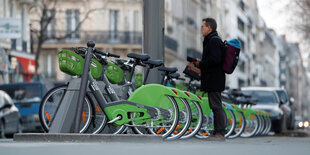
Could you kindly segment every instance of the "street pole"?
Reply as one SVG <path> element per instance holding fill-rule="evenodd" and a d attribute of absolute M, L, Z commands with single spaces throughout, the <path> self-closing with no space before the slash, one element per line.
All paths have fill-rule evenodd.
<path fill-rule="evenodd" d="M 164 7 L 164 0 L 143 0 L 143 30 L 142 49 L 142 53 L 149 54 L 152 60 L 153 59 L 160 59 L 164 61 Z M 150 73 L 148 77 L 147 83 L 160 83 L 161 77 L 159 70 L 153 69 Z"/>

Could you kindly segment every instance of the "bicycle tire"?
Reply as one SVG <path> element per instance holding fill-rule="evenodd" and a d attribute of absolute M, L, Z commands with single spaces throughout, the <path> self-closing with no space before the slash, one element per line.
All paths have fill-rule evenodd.
<path fill-rule="evenodd" d="M 174 97 L 166 95 L 168 96 L 166 96 L 169 100 L 171 104 L 170 107 L 173 110 L 169 109 L 169 110 L 171 117 L 168 122 L 167 120 L 166 123 L 160 124 L 163 126 L 152 126 L 152 124 L 149 124 L 147 129 L 149 132 L 150 133 L 154 135 L 160 135 L 162 136 L 164 140 L 169 140 L 173 138 L 169 138 L 169 137 L 175 129 L 177 126 L 179 122 L 178 120 L 179 118 L 179 113 L 178 106 L 174 98 Z M 167 129 L 167 126 L 171 127 Z"/>
<path fill-rule="evenodd" d="M 240 136 L 244 138 L 250 137 L 254 136 L 258 129 L 259 125 L 259 123 L 257 115 L 253 114 L 251 115 L 249 115 L 253 117 L 253 120 L 246 119 L 246 126 L 243 133 Z M 254 130 L 251 130 L 252 129 Z"/>
<path fill-rule="evenodd" d="M 180 102 L 176 102 L 178 103 L 179 111 L 179 122 L 176 128 L 173 132 L 168 138 L 167 140 L 174 140 L 178 139 L 182 136 L 187 132 L 189 127 L 191 123 L 192 114 L 191 111 L 189 104 L 187 100 L 183 98 L 178 98 L 182 101 Z M 184 108 L 179 108 L 182 107 Z"/>
<path fill-rule="evenodd" d="M 203 115 L 201 107 L 198 102 L 194 101 L 193 100 L 190 104 L 191 109 L 192 113 L 192 121 L 190 122 L 194 122 L 196 123 L 191 123 L 187 132 L 181 137 L 179 138 L 182 139 L 188 139 L 196 135 L 200 129 L 202 125 L 203 119 Z"/>
<path fill-rule="evenodd" d="M 226 115 L 226 127 L 224 127 L 230 129 L 228 130 L 227 131 L 224 136 L 227 138 L 227 136 L 228 138 L 230 134 L 234 131 L 236 122 L 235 116 L 232 110 L 227 110 L 227 111 L 231 117 L 231 119 L 228 115 L 228 118 Z"/>
<path fill-rule="evenodd" d="M 269 116 L 267 120 L 269 125 L 267 130 L 265 134 L 265 135 L 269 135 L 268 134 L 271 130 L 272 126 L 272 122 Z"/>
<path fill-rule="evenodd" d="M 271 125 L 269 121 L 269 117 L 265 116 L 263 116 L 264 120 L 265 120 L 265 124 L 266 124 L 265 128 L 262 133 L 262 136 L 266 136 L 269 132 L 269 130 L 271 127 Z"/>
<path fill-rule="evenodd" d="M 262 116 L 258 115 L 259 121 L 259 128 L 255 135 L 256 136 L 260 136 L 262 133 L 265 127 L 265 122 Z"/>
<path fill-rule="evenodd" d="M 60 102 L 62 99 L 66 91 L 68 86 L 66 85 L 62 85 L 57 87 L 56 87 L 48 91 L 43 98 L 40 104 L 39 111 L 39 118 L 41 125 L 45 132 L 48 132 L 50 126 L 59 107 Z M 83 106 L 83 112 L 81 122 L 81 126 L 80 133 L 82 133 L 86 132 L 90 124 L 92 116 L 93 111 L 92 110 L 88 96 L 85 97 L 86 105 L 87 109 L 85 111 L 85 103 Z M 60 100 L 55 101 L 53 100 L 58 99 Z M 88 119 L 85 119 L 85 115 L 86 117 Z M 59 93 L 61 94 L 56 94 Z"/>
<path fill-rule="evenodd" d="M 235 128 L 233 133 L 234 133 L 236 134 L 231 134 L 228 138 L 232 139 L 235 138 L 239 137 L 242 133 L 245 127 L 245 121 L 246 123 L 244 115 L 242 112 L 238 112 L 236 111 L 240 117 L 236 118 L 236 120 L 240 119 L 239 120 L 239 124 L 237 125 L 236 123 Z M 236 117 L 236 115 L 234 116 Z"/>

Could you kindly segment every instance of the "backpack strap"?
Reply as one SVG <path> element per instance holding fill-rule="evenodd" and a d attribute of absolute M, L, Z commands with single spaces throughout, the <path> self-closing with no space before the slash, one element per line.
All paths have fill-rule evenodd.
<path fill-rule="evenodd" d="M 225 46 L 227 44 L 227 40 L 223 41 L 222 42 L 222 38 L 218 36 L 213 36 L 210 40 L 214 39 L 212 38 L 217 38 L 221 40 L 221 41 Z"/>
<path fill-rule="evenodd" d="M 217 38 L 219 39 L 222 40 L 221 37 L 217 36 L 214 36 L 210 39 Z"/>

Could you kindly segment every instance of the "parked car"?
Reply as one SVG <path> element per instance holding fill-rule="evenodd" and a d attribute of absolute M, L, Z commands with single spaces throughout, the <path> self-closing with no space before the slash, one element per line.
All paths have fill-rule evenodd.
<path fill-rule="evenodd" d="M 253 98 L 257 99 L 257 103 L 251 108 L 257 109 L 264 110 L 271 113 L 272 126 L 272 130 L 276 132 L 276 133 L 280 133 L 287 130 L 287 127 L 289 120 L 290 122 L 289 118 L 291 114 L 291 110 L 288 103 L 286 103 L 285 100 L 281 100 L 277 92 L 278 90 L 282 90 L 281 88 L 267 87 L 244 87 L 240 89 L 242 90 L 242 92 L 247 95 L 251 95 Z"/>
<path fill-rule="evenodd" d="M 10 96 L 5 92 L 0 90 L 0 138 L 5 138 L 6 135 L 11 135 L 15 133 L 20 133 L 22 130 L 22 126 L 21 126 L 19 110 L 18 109 L 14 104 Z"/>
<path fill-rule="evenodd" d="M 298 129 L 303 129 L 304 127 L 304 122 L 301 116 L 296 116 L 295 119 L 295 128 Z"/>
<path fill-rule="evenodd" d="M 12 99 L 16 106 L 19 110 L 21 117 L 21 122 L 25 131 L 27 132 L 42 131 L 42 130 L 38 115 L 40 102 L 44 95 L 45 91 L 45 86 L 43 83 L 39 82 L 24 82 L 22 83 L 17 83 L 0 85 L 0 90 L 6 91 Z"/>
<path fill-rule="evenodd" d="M 287 106 L 289 107 L 288 110 L 289 115 L 287 119 L 287 129 L 292 130 L 294 130 L 295 122 L 295 115 L 294 100 L 291 96 L 290 100 L 289 98 L 286 91 L 284 90 L 286 89 L 279 88 L 274 89 L 276 90 L 277 94 L 279 97 L 281 102 L 282 102 Z"/>

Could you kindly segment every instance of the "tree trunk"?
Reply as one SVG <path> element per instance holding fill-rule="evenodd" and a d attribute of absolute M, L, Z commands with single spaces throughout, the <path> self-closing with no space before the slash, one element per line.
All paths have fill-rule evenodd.
<path fill-rule="evenodd" d="M 35 69 L 35 74 L 38 74 L 38 70 L 40 66 L 39 67 L 39 62 L 40 54 L 43 42 L 40 40 L 38 41 L 37 50 L 35 56 L 35 60 L 36 64 Z"/>

